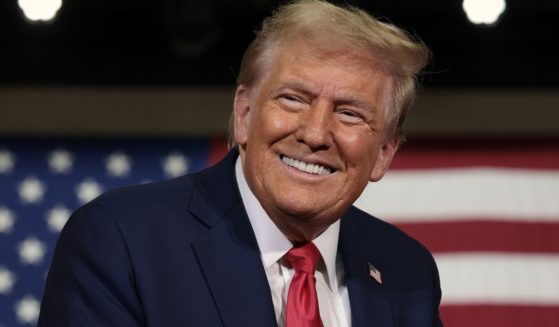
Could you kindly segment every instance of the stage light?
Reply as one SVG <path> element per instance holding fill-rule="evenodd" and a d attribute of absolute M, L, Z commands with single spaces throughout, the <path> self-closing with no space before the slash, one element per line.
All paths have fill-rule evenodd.
<path fill-rule="evenodd" d="M 468 18 L 472 23 L 480 25 L 494 25 L 505 10 L 506 8 L 506 4 L 505 0 L 464 0 L 462 6 Z"/>
<path fill-rule="evenodd" d="M 58 11 L 62 5 L 62 0 L 18 0 L 18 4 L 24 15 L 25 15 L 26 19 L 33 23 L 39 22 L 43 22 L 43 23 L 52 21 L 55 17 Z"/>

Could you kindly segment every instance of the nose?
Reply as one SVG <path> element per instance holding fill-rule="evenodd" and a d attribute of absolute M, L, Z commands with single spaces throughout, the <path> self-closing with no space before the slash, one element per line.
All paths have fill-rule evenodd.
<path fill-rule="evenodd" d="M 296 137 L 298 141 L 305 144 L 314 150 L 326 149 L 333 145 L 332 123 L 333 105 L 324 100 L 319 99 L 314 102 L 311 107 L 301 113 L 299 128 L 296 133 Z"/>

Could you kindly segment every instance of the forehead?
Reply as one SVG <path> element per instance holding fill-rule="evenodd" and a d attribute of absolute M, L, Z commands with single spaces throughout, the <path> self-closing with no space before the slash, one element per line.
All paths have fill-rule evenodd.
<path fill-rule="evenodd" d="M 303 86 L 319 93 L 325 91 L 371 98 L 376 102 L 387 97 L 391 89 L 392 79 L 381 66 L 373 55 L 341 45 L 330 45 L 326 46 L 314 44 L 303 39 L 296 39 L 289 42 L 281 42 L 268 54 L 267 63 L 261 77 L 262 87 L 278 87 L 284 84 Z"/>
<path fill-rule="evenodd" d="M 266 56 L 269 62 L 276 64 L 283 62 L 312 61 L 340 61 L 347 65 L 359 65 L 362 67 L 377 70 L 382 70 L 379 59 L 370 52 L 346 41 L 341 41 L 334 39 L 329 40 L 325 39 L 317 39 L 300 37 L 285 38 L 272 43 Z"/>

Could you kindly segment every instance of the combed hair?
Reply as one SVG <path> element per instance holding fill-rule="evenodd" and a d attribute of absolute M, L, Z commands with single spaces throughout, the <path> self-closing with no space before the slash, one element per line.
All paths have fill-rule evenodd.
<path fill-rule="evenodd" d="M 376 19 L 361 9 L 350 6 L 341 7 L 321 0 L 296 0 L 280 7 L 269 17 L 265 19 L 260 30 L 243 55 L 237 81 L 238 85 L 254 86 L 262 78 L 277 49 L 282 41 L 301 36 L 305 40 L 326 50 L 343 49 L 374 58 L 375 62 L 371 61 L 371 65 L 379 66 L 394 80 L 392 99 L 389 107 L 385 112 L 388 131 L 393 131 L 392 135 L 398 142 L 404 139 L 403 123 L 415 97 L 417 86 L 417 76 L 429 60 L 430 52 L 424 44 L 396 26 Z"/>

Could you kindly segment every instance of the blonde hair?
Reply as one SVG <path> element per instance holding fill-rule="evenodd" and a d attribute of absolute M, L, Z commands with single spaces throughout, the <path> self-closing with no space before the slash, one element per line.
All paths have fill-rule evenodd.
<path fill-rule="evenodd" d="M 361 9 L 349 6 L 341 7 L 319 0 L 297 0 L 280 7 L 269 17 L 265 19 L 260 30 L 245 52 L 242 59 L 237 84 L 249 86 L 255 85 L 263 75 L 280 42 L 291 37 L 300 37 L 317 44 L 322 48 L 328 47 L 335 48 L 343 47 L 356 53 L 374 57 L 376 61 L 371 65 L 379 65 L 394 80 L 392 101 L 386 111 L 387 130 L 393 131 L 392 136 L 399 142 L 404 140 L 403 123 L 415 97 L 417 86 L 417 75 L 428 62 L 430 55 L 428 48 L 421 42 L 413 38 L 403 30 L 391 24 L 376 19 Z"/>

